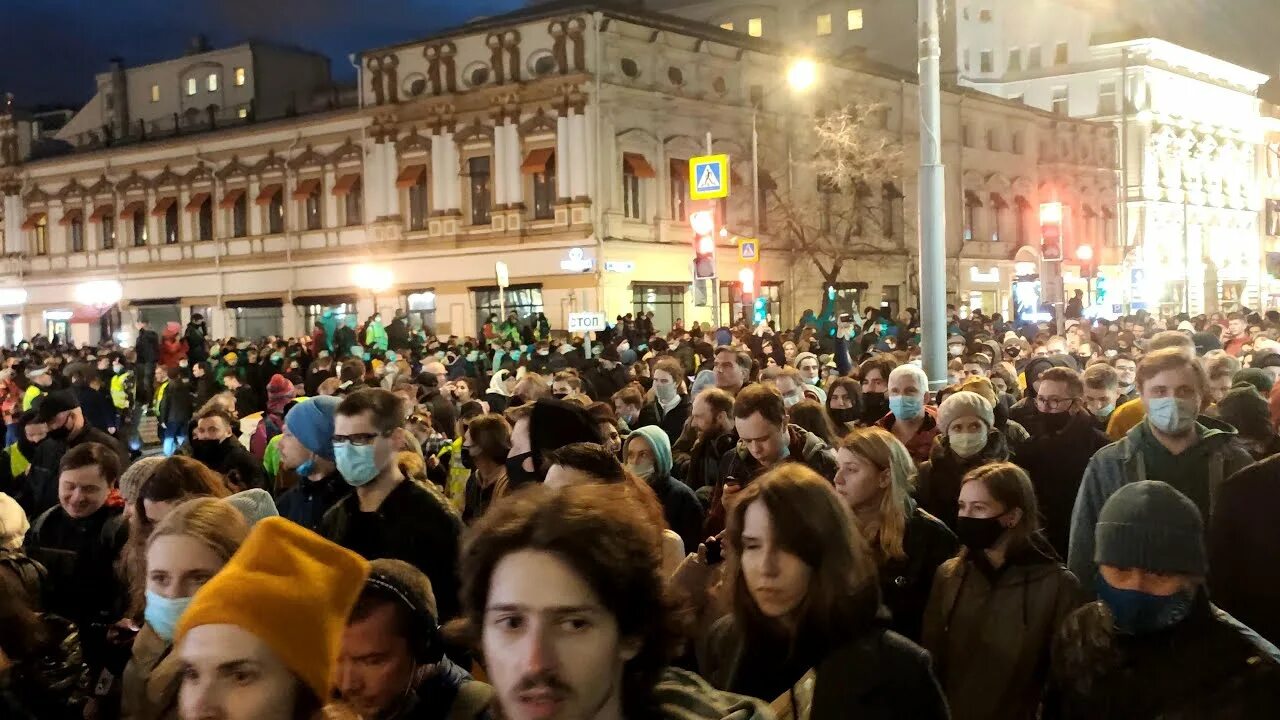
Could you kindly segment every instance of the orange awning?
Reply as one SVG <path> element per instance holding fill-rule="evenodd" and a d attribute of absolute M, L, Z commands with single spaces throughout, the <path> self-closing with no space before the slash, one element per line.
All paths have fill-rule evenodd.
<path fill-rule="evenodd" d="M 145 212 L 145 205 L 144 201 L 134 201 L 127 204 L 122 210 L 120 214 L 120 219 L 129 219 L 136 215 L 136 214 Z"/>
<path fill-rule="evenodd" d="M 304 200 L 318 191 L 320 183 L 320 179 L 306 179 L 300 181 L 293 194 L 293 198 L 299 200 Z"/>
<path fill-rule="evenodd" d="M 83 214 L 81 209 L 70 209 L 65 212 L 59 223 L 61 226 L 69 226 L 74 222 L 82 220 Z"/>
<path fill-rule="evenodd" d="M 153 216 L 164 216 L 168 211 L 176 202 L 176 197 L 169 196 L 158 199 L 152 213 Z"/>
<path fill-rule="evenodd" d="M 411 165 L 402 169 L 397 179 L 396 183 L 397 187 L 402 188 L 410 187 L 418 184 L 420 180 L 425 173 L 426 165 Z"/>
<path fill-rule="evenodd" d="M 242 188 L 234 188 L 226 191 L 222 200 L 218 206 L 223 209 L 229 209 L 234 207 L 246 191 Z"/>
<path fill-rule="evenodd" d="M 281 192 L 282 186 L 279 182 L 262 186 L 259 194 L 255 200 L 255 204 L 260 205 L 266 205 L 270 203 L 277 194 Z"/>
<path fill-rule="evenodd" d="M 652 178 L 656 177 L 656 172 L 643 155 L 636 153 L 624 153 L 623 156 L 624 167 L 630 170 L 633 175 L 640 178 Z"/>
<path fill-rule="evenodd" d="M 37 212 L 35 213 L 31 213 L 23 224 L 21 229 L 28 231 L 36 229 L 39 224 L 47 217 L 47 214 L 42 212 Z"/>
<path fill-rule="evenodd" d="M 344 196 L 350 193 L 353 187 L 359 182 L 361 177 L 359 173 L 352 173 L 338 178 L 331 193 L 336 196 Z"/>
<path fill-rule="evenodd" d="M 73 323 L 88 323 L 97 322 L 101 316 L 107 312 L 113 306 L 106 306 L 82 305 L 74 308 L 70 320 Z"/>
<path fill-rule="evenodd" d="M 90 221 L 96 222 L 112 216 L 114 212 L 114 205 L 100 205 L 95 208 L 94 213 L 89 217 Z"/>
<path fill-rule="evenodd" d="M 210 193 L 206 192 L 199 192 L 192 195 L 185 207 L 187 212 L 198 212 L 202 206 L 210 197 Z"/>
<path fill-rule="evenodd" d="M 545 173 L 548 164 L 554 156 L 555 152 L 553 148 L 541 148 L 531 150 L 526 157 L 521 167 L 522 174 L 532 174 Z"/>

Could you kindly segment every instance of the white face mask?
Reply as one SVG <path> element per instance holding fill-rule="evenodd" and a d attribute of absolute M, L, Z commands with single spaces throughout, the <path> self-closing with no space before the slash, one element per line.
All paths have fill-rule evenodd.
<path fill-rule="evenodd" d="M 655 385 L 655 394 L 658 400 L 665 403 L 669 402 L 675 398 L 678 393 L 674 384 L 663 384 L 661 385 Z"/>
<path fill-rule="evenodd" d="M 973 432 L 951 432 L 948 437 L 951 449 L 962 458 L 969 458 L 981 451 L 986 446 L 987 434 L 981 430 Z"/>
<path fill-rule="evenodd" d="M 655 472 L 655 466 L 651 463 L 647 464 L 641 465 L 628 465 L 628 469 L 643 480 L 649 480 Z"/>

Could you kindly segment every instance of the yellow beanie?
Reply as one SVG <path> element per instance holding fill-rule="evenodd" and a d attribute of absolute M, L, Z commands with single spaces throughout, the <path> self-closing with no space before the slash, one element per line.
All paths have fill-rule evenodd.
<path fill-rule="evenodd" d="M 369 562 L 355 554 L 290 521 L 276 516 L 258 522 L 228 564 L 198 591 L 176 627 L 174 646 L 179 646 L 188 631 L 201 625 L 226 624 L 238 626 L 262 640 L 323 702 L 330 697 L 332 672 L 340 653 L 341 639 L 350 613 L 370 571 Z"/>
<path fill-rule="evenodd" d="M 963 381 L 960 385 L 960 390 L 973 392 L 981 396 L 985 399 L 994 407 L 997 402 L 996 394 L 993 385 L 988 378 L 977 376 L 971 376 Z"/>

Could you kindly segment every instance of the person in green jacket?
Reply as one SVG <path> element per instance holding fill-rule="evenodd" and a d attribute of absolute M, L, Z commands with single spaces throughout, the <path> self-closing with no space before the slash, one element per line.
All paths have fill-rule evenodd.
<path fill-rule="evenodd" d="M 366 327 L 364 341 L 364 345 L 368 348 L 376 348 L 385 352 L 388 348 L 388 337 L 384 326 L 381 321 L 380 313 L 375 312 L 369 321 Z"/>

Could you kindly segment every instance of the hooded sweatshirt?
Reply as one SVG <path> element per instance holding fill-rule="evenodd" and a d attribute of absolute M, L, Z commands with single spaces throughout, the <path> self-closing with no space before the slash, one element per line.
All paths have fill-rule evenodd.
<path fill-rule="evenodd" d="M 646 426 L 633 430 L 626 443 L 642 441 L 647 442 L 654 457 L 654 471 L 647 480 L 663 506 L 665 518 L 670 529 L 680 536 L 687 552 L 696 552 L 698 544 L 706 537 L 701 534 L 704 520 L 702 506 L 691 488 L 671 476 L 672 462 L 672 450 L 666 433 L 659 426 Z"/>

